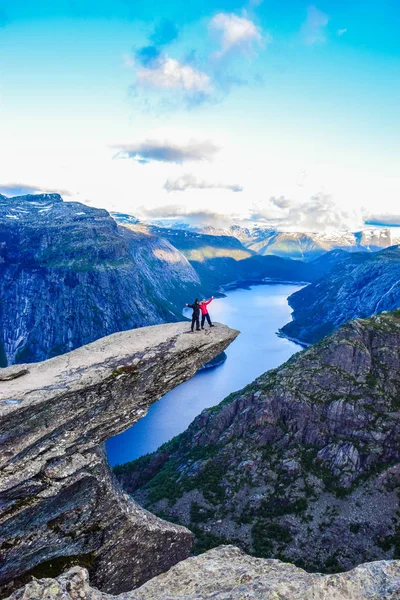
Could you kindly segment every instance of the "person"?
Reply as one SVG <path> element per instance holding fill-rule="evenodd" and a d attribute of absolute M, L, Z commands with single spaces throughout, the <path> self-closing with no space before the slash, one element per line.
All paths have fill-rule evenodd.
<path fill-rule="evenodd" d="M 192 308 L 193 312 L 192 314 L 191 331 L 192 333 L 194 330 L 194 326 L 196 323 L 196 331 L 200 331 L 200 323 L 199 319 L 200 317 L 200 306 L 199 301 L 197 298 L 194 303 L 195 304 L 186 304 L 187 307 Z"/>
<path fill-rule="evenodd" d="M 212 296 L 207 302 L 204 298 L 200 304 L 200 309 L 202 313 L 201 325 L 201 329 L 204 329 L 205 320 L 207 319 L 207 321 L 210 327 L 214 327 L 214 326 L 211 321 L 210 316 L 208 312 L 208 306 L 212 301 L 214 297 Z"/>

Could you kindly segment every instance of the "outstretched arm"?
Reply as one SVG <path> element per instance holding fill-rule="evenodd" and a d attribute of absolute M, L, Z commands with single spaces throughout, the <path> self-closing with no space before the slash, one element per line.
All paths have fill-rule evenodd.
<path fill-rule="evenodd" d="M 213 296 L 206 302 L 205 303 L 206 305 L 210 304 L 212 301 L 214 297 Z"/>

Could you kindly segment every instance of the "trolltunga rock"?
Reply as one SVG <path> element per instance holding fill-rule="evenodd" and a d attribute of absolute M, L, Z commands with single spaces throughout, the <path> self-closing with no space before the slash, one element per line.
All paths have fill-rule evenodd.
<path fill-rule="evenodd" d="M 107 439 L 123 431 L 145 415 L 149 406 L 170 390 L 195 374 L 201 366 L 223 351 L 239 333 L 222 325 L 201 334 L 187 334 L 187 322 L 143 328 L 114 334 L 61 356 L 43 362 L 0 369 L 0 596 L 9 593 L 34 576 L 57 576 L 65 569 L 77 564 L 88 568 L 93 585 L 110 594 L 130 590 L 189 555 L 193 535 L 183 527 L 165 522 L 139 507 L 116 484 L 108 465 L 103 444 Z"/>

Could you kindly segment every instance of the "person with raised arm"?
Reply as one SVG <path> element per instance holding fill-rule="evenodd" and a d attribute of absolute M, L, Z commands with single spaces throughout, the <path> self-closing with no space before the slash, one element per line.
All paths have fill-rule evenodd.
<path fill-rule="evenodd" d="M 200 303 L 200 309 L 202 314 L 201 325 L 201 329 L 204 329 L 205 320 L 207 319 L 207 321 L 210 327 L 214 327 L 214 325 L 212 324 L 210 316 L 208 310 L 208 306 L 212 301 L 215 298 L 212 296 L 207 302 L 204 298 Z"/>

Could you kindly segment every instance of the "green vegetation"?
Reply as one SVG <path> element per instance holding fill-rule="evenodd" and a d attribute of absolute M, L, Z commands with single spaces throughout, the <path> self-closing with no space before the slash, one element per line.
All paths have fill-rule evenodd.
<path fill-rule="evenodd" d="M 274 518 L 290 514 L 301 515 L 308 509 L 308 501 L 303 497 L 291 501 L 285 498 L 275 496 L 263 500 L 260 504 L 259 512 L 263 517 Z"/>
<path fill-rule="evenodd" d="M 191 529 L 195 536 L 195 541 L 193 549 L 194 554 L 200 554 L 207 551 L 220 545 L 224 545 L 233 543 L 233 541 L 228 539 L 223 536 L 216 535 L 209 532 L 204 532 L 201 528 L 196 526 L 192 526 Z"/>
<path fill-rule="evenodd" d="M 393 556 L 394 559 L 400 559 L 400 527 L 396 527 L 394 534 L 389 535 L 385 537 L 381 537 L 376 540 L 376 544 L 386 552 L 393 548 L 394 551 Z"/>
<path fill-rule="evenodd" d="M 190 517 L 191 523 L 195 524 L 209 520 L 214 515 L 214 511 L 211 509 L 207 509 L 203 507 L 197 503 L 193 501 L 190 508 Z"/>
<path fill-rule="evenodd" d="M 251 530 L 253 549 L 255 555 L 261 557 L 270 558 L 274 553 L 274 542 L 283 543 L 289 543 L 293 540 L 289 527 L 276 523 L 269 523 L 259 517 L 254 524 Z"/>

